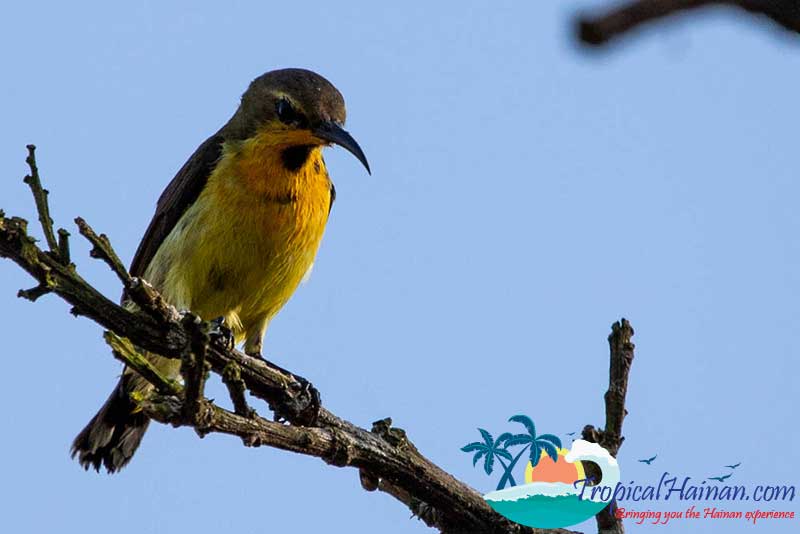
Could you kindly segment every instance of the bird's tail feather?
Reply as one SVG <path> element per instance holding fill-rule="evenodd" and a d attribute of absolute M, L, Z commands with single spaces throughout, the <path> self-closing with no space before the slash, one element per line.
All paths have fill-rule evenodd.
<path fill-rule="evenodd" d="M 136 406 L 130 398 L 128 392 L 134 390 L 128 382 L 138 377 L 125 372 L 103 406 L 75 439 L 72 445 L 71 454 L 73 458 L 77 455 L 80 465 L 88 470 L 90 466 L 99 472 L 101 466 L 105 467 L 110 474 L 119 470 L 129 462 L 140 443 L 149 423 L 149 419 L 142 413 L 136 411 Z"/>

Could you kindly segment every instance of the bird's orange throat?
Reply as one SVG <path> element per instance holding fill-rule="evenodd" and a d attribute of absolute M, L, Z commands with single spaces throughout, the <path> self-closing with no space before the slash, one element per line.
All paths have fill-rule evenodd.
<path fill-rule="evenodd" d="M 293 139 L 291 144 L 281 137 L 276 138 L 273 134 L 262 133 L 234 147 L 226 147 L 223 160 L 229 160 L 230 168 L 228 174 L 237 176 L 237 187 L 242 187 L 252 194 L 274 199 L 283 203 L 297 201 L 300 197 L 322 193 L 324 197 L 329 192 L 331 185 L 323 159 L 321 146 L 304 143 L 305 139 Z"/>
<path fill-rule="evenodd" d="M 294 171 L 285 164 L 282 146 L 258 136 L 232 146 L 226 146 L 203 192 L 159 250 L 148 273 L 173 303 L 193 310 L 206 319 L 224 316 L 239 339 L 252 336 L 259 340 L 269 321 L 287 301 L 312 266 L 323 235 L 331 204 L 332 189 L 319 146 L 310 148 L 303 163 Z M 180 268 L 160 270 L 167 265 L 180 265 Z"/>

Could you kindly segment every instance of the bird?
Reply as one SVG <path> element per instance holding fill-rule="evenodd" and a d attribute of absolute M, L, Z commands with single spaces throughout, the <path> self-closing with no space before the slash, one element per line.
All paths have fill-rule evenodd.
<path fill-rule="evenodd" d="M 338 145 L 352 153 L 371 175 L 368 159 L 355 139 L 343 128 L 346 115 L 344 98 L 326 78 L 309 70 L 292 68 L 270 71 L 252 80 L 232 118 L 198 147 L 161 194 L 153 217 L 131 262 L 130 275 L 147 279 L 175 309 L 190 310 L 205 320 L 220 320 L 236 343 L 244 342 L 245 354 L 261 358 L 263 338 L 269 323 L 311 271 L 335 197 L 335 188 L 327 172 L 322 153 L 323 146 Z M 137 409 L 131 395 L 149 392 L 153 386 L 127 367 L 108 399 L 73 442 L 71 452 L 85 470 L 105 468 L 109 474 L 119 471 L 130 461 L 148 427 L 149 419 Z M 147 358 L 169 378 L 179 378 L 180 362 L 147 353 Z M 130 309 L 136 308 L 123 294 L 123 304 Z"/>
<path fill-rule="evenodd" d="M 648 459 L 642 459 L 638 460 L 638 462 L 643 463 L 645 463 L 649 465 L 656 459 L 657 455 L 654 455 L 654 456 Z"/>
<path fill-rule="evenodd" d="M 741 465 L 741 462 L 740 462 L 733 465 L 727 465 L 723 467 L 726 467 L 731 469 L 735 469 Z"/>
<path fill-rule="evenodd" d="M 567 436 L 572 436 L 576 434 L 576 432 L 569 432 L 568 431 Z"/>
<path fill-rule="evenodd" d="M 709 477 L 708 480 L 713 480 L 721 482 L 725 482 L 725 480 L 732 476 L 732 473 L 731 473 L 724 476 L 713 477 Z"/>

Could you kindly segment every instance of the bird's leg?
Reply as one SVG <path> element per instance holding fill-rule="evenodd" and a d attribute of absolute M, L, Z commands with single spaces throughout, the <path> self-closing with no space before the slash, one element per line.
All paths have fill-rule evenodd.
<path fill-rule="evenodd" d="M 309 380 L 295 373 L 291 372 L 264 358 L 260 351 L 256 353 L 252 353 L 246 352 L 246 355 L 259 359 L 271 368 L 280 372 L 281 373 L 290 377 L 297 383 L 291 388 L 298 392 L 314 394 L 319 398 L 319 394 Z M 287 383 L 283 387 L 288 387 L 291 385 Z"/>
<path fill-rule="evenodd" d="M 312 426 L 316 423 L 321 407 L 321 397 L 319 392 L 310 381 L 275 364 L 259 355 L 251 355 L 258 358 L 271 368 L 292 378 L 293 382 L 284 383 L 283 387 L 291 392 L 286 399 L 279 403 L 270 403 L 270 407 L 273 409 L 275 421 L 289 421 L 294 424 L 299 424 L 305 426 Z"/>
<path fill-rule="evenodd" d="M 262 352 L 264 335 L 266 330 L 267 323 L 267 319 L 262 319 L 255 324 L 246 326 L 246 330 L 248 334 L 245 340 L 244 349 L 245 354 L 249 356 L 260 360 L 275 369 L 286 375 L 293 376 L 292 374 L 264 358 Z M 289 381 L 282 380 L 281 386 L 285 389 L 289 386 Z"/>
<path fill-rule="evenodd" d="M 263 318 L 251 325 L 246 325 L 245 328 L 248 334 L 245 340 L 244 351 L 248 356 L 261 360 L 272 368 L 278 370 L 284 375 L 295 376 L 288 371 L 265 359 L 262 354 L 263 344 L 263 340 L 267 325 L 267 319 Z M 287 388 L 289 385 L 288 381 L 282 383 L 283 388 Z"/>
<path fill-rule="evenodd" d="M 321 399 L 318 390 L 305 378 L 289 371 L 264 358 L 262 353 L 263 337 L 266 327 L 266 322 L 263 328 L 256 328 L 246 339 L 244 348 L 247 355 L 262 361 L 271 368 L 292 379 L 294 383 L 286 381 L 282 385 L 284 389 L 291 389 L 295 400 L 285 403 L 281 406 L 273 406 L 276 420 L 287 419 L 294 421 L 301 421 L 301 424 L 312 424 L 318 415 L 321 404 Z"/>
<path fill-rule="evenodd" d="M 263 360 L 262 352 L 263 342 L 264 328 L 258 329 L 253 333 L 248 335 L 245 341 L 244 352 L 249 356 Z M 248 328 L 248 334 L 251 329 Z"/>
<path fill-rule="evenodd" d="M 211 338 L 221 343 L 226 349 L 231 350 L 235 347 L 235 337 L 231 329 L 226 326 L 224 316 L 217 317 L 219 318 L 214 319 L 209 322 L 210 328 L 208 333 Z"/>

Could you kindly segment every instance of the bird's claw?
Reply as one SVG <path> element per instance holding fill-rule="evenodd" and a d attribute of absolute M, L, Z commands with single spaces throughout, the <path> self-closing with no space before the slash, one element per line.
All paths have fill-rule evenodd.
<path fill-rule="evenodd" d="M 287 421 L 305 426 L 313 426 L 318 418 L 321 407 L 321 397 L 319 392 L 310 381 L 279 366 L 264 358 L 262 354 L 258 353 L 248 353 L 249 356 L 259 359 L 282 375 L 281 384 L 282 389 L 288 390 L 290 394 L 280 401 L 271 402 L 270 406 L 274 413 L 276 421 Z"/>
<path fill-rule="evenodd" d="M 291 376 L 295 379 L 295 383 L 291 384 L 291 388 L 296 392 L 302 395 L 308 395 L 316 398 L 318 404 L 319 402 L 319 393 L 310 381 L 300 376 L 292 374 Z"/>
<path fill-rule="evenodd" d="M 296 420 L 301 424 L 308 426 L 313 426 L 318 418 L 321 407 L 321 397 L 319 392 L 310 381 L 300 376 L 292 375 L 296 382 L 292 384 L 292 388 L 296 393 L 297 405 L 296 412 L 297 410 Z"/>
<path fill-rule="evenodd" d="M 235 346 L 235 338 L 231 329 L 226 326 L 224 317 L 219 317 L 209 322 L 210 326 L 208 332 L 209 337 L 218 342 L 228 350 L 232 350 Z"/>

